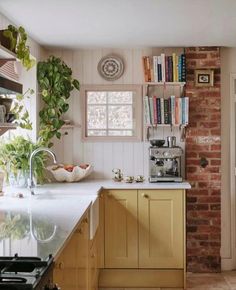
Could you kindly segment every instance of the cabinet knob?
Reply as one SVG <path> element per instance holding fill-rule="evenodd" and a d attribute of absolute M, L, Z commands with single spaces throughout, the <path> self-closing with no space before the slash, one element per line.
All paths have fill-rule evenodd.
<path fill-rule="evenodd" d="M 95 258 L 95 253 L 92 253 L 91 256 L 91 258 Z"/>
<path fill-rule="evenodd" d="M 83 221 L 83 223 L 88 224 L 88 218 L 85 218 Z"/>
<path fill-rule="evenodd" d="M 61 261 L 58 265 L 59 270 L 60 269 L 64 269 L 64 263 L 62 262 Z"/>
<path fill-rule="evenodd" d="M 147 199 L 148 198 L 149 198 L 148 194 L 142 193 L 142 197 Z"/>

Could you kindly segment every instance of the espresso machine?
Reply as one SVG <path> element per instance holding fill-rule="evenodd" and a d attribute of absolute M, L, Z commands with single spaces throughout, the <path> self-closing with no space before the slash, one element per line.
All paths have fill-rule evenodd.
<path fill-rule="evenodd" d="M 173 142 L 174 138 L 167 137 L 168 146 L 151 146 L 149 149 L 149 182 L 182 182 L 183 180 L 181 172 L 181 160 L 183 152 L 182 148 L 178 146 L 175 146 L 175 142 Z"/>

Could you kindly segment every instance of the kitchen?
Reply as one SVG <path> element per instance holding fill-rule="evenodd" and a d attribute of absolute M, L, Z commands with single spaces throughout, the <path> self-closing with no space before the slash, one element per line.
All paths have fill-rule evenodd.
<path fill-rule="evenodd" d="M 59 139 L 53 136 L 51 149 L 55 154 L 60 167 L 56 168 L 50 155 L 39 153 L 33 157 L 38 160 L 42 156 L 47 158 L 47 165 L 54 175 L 58 172 L 57 178 L 72 181 L 72 173 L 78 174 L 78 178 L 87 177 L 79 182 L 56 183 L 48 170 L 46 175 L 54 182 L 31 187 L 32 197 L 29 189 L 14 185 L 14 178 L 10 177 L 11 186 L 3 187 L 4 195 L 0 198 L 1 221 L 9 223 L 5 237 L 1 239 L 0 257 L 28 256 L 45 258 L 52 254 L 55 262 L 53 271 L 54 281 L 62 289 L 132 288 L 183 289 L 234 289 L 235 250 L 234 161 L 235 136 L 234 115 L 235 43 L 222 31 L 219 35 L 223 38 L 215 40 L 213 31 L 206 40 L 203 35 L 186 31 L 186 23 L 178 22 L 184 33 L 172 35 L 171 42 L 167 31 L 161 40 L 161 32 L 157 22 L 148 33 L 135 19 L 129 20 L 133 1 L 118 4 L 110 3 L 104 11 L 98 4 L 71 1 L 71 7 L 66 10 L 65 2 L 55 6 L 52 2 L 46 11 L 40 5 L 24 0 L 25 18 L 19 13 L 24 8 L 15 1 L 0 1 L 1 14 L 0 21 L 1 29 L 6 29 L 11 24 L 24 27 L 27 33 L 31 57 L 42 64 L 42 70 L 55 60 L 49 58 L 53 55 L 72 69 L 71 79 L 79 81 L 81 87 L 70 91 L 69 108 L 61 117 L 66 123 L 57 131 Z M 12 138 L 29 136 L 34 143 L 42 126 L 39 111 L 45 112 L 47 95 L 42 93 L 45 88 L 37 74 L 38 67 L 34 65 L 28 70 L 20 68 L 17 60 L 19 82 L 23 84 L 23 90 L 33 89 L 32 97 L 24 99 L 24 106 L 28 111 L 33 130 L 17 129 L 7 131 L 0 138 L 6 143 Z M 183 122 L 150 126 L 143 103 L 145 95 L 150 100 L 174 96 L 178 99 L 189 98 L 189 118 L 187 127 Z M 173 59 L 184 54 L 186 59 L 186 80 L 159 82 L 147 79 L 143 59 L 164 55 Z M 142 3 L 138 1 L 136 16 L 149 18 L 141 12 L 146 8 L 151 15 L 159 8 L 177 18 L 177 6 L 182 4 L 190 23 L 193 4 L 180 1 L 168 10 L 163 1 Z M 215 9 L 212 18 L 216 17 L 220 27 L 225 18 L 221 13 L 225 8 L 230 15 L 235 3 L 231 0 L 227 5 L 220 1 L 215 5 L 207 1 L 194 8 L 199 12 L 203 10 L 206 20 L 212 4 Z M 132 127 L 113 127 L 111 131 L 104 124 L 104 114 L 113 116 L 110 120 L 114 126 L 117 115 L 114 108 L 122 105 L 124 116 L 131 119 L 118 122 Z M 125 92 L 126 96 L 121 103 L 114 100 L 107 104 L 101 92 Z M 158 155 L 160 150 L 169 153 L 180 147 L 181 155 L 170 162 Z M 164 180 L 163 168 L 169 167 L 184 182 Z M 110 61 L 120 73 L 112 80 L 101 61 Z M 88 25 L 88 19 L 95 19 L 100 12 L 101 17 L 97 21 L 104 24 L 100 35 L 93 25 Z M 164 146 L 168 146 L 167 136 L 170 146 L 151 149 L 149 139 L 165 140 Z M 197 77 L 203 70 L 210 79 L 210 85 L 196 83 Z M 112 22 L 114 9 L 126 16 L 123 23 Z M 64 27 L 60 21 L 65 11 L 68 18 L 70 13 L 74 16 L 73 21 Z M 49 29 L 50 13 L 55 9 L 58 19 Z M 161 178 L 162 182 L 149 182 L 152 167 L 156 173 L 154 181 Z M 114 27 L 107 28 L 105 11 Z M 73 36 L 70 24 L 81 28 Z M 133 23 L 143 32 L 138 36 L 134 32 Z M 11 226 L 19 228 L 21 239 L 17 236 L 17 230 L 11 233 Z M 32 144 L 18 139 L 14 146 L 22 142 L 26 147 Z M 112 181 L 116 177 L 121 178 L 121 172 L 125 178 L 121 181 Z M 3 161 L 14 153 L 15 148 L 10 154 L 3 155 Z M 124 36 L 124 23 L 130 28 Z M 132 118 L 127 112 L 134 106 Z M 29 174 L 29 159 L 25 167 Z M 147 232 L 151 223 L 152 233 Z M 214 31 L 213 20 L 209 24 Z M 149 213 L 150 225 L 146 218 Z M 77 18 L 73 10 L 80 14 Z M 152 211 L 148 213 L 148 203 Z M 150 248 L 148 254 L 148 235 Z M 229 24 L 228 31 L 233 31 Z M 101 37 L 103 30 L 106 36 Z M 170 218 L 171 210 L 174 219 Z M 138 101 L 133 103 L 129 99 Z"/>

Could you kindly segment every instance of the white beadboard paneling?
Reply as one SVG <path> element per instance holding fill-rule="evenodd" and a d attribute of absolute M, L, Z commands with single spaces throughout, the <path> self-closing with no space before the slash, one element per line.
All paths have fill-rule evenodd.
<path fill-rule="evenodd" d="M 114 155 L 113 148 L 113 143 L 104 143 L 103 146 L 103 170 L 104 178 L 110 178 L 114 175 L 112 173 L 113 165 L 113 153 Z"/>
<path fill-rule="evenodd" d="M 128 142 L 130 143 L 123 143 L 123 151 L 122 155 L 121 155 L 124 161 L 123 162 L 123 170 L 125 175 L 129 175 L 130 176 L 134 175 L 134 147 L 133 142 Z"/>
<path fill-rule="evenodd" d="M 104 177 L 104 171 L 103 173 L 104 168 L 103 157 L 103 147 L 104 145 L 101 141 L 100 143 L 96 143 L 93 149 L 94 154 L 93 158 L 94 170 L 94 177 L 99 179 Z"/>
<path fill-rule="evenodd" d="M 172 54 L 173 50 L 177 53 L 184 51 L 180 48 L 175 49 L 171 48 L 167 49 L 163 48 L 132 48 L 128 49 L 114 48 L 103 48 L 99 49 L 85 49 L 70 51 L 56 50 L 55 52 L 50 50 L 50 54 L 54 54 L 63 58 L 72 68 L 74 77 L 78 79 L 81 84 L 143 84 L 143 73 L 142 56 L 158 55 L 163 52 L 167 54 Z M 68 144 L 68 148 L 64 148 L 68 155 L 64 157 L 77 163 L 80 162 L 90 163 L 94 165 L 94 172 L 89 178 L 108 178 L 112 177 L 112 168 L 120 168 L 125 175 L 138 175 L 143 174 L 147 179 L 149 160 L 148 154 L 149 142 L 143 142 L 134 143 L 126 142 L 103 142 L 105 143 L 97 142 L 90 143 L 81 141 L 81 128 L 75 128 L 73 131 L 73 144 Z M 125 70 L 123 76 L 119 79 L 112 82 L 104 80 L 99 74 L 97 70 L 97 65 L 100 59 L 108 54 L 117 54 L 123 58 L 125 63 Z M 70 110 L 68 114 L 76 124 L 81 124 L 81 107 L 79 94 L 73 93 L 70 102 Z M 175 86 L 155 88 L 153 92 L 159 97 L 163 96 L 168 97 L 173 94 L 179 96 L 180 92 L 179 88 Z M 168 127 L 159 127 L 151 131 L 153 138 L 162 139 L 169 135 L 176 133 L 178 140 L 179 136 L 178 130 L 172 132 Z"/>
<path fill-rule="evenodd" d="M 118 168 L 122 170 L 122 172 L 124 168 L 123 165 L 124 158 L 123 155 L 123 143 L 117 142 L 112 144 L 113 150 L 113 168 Z"/>

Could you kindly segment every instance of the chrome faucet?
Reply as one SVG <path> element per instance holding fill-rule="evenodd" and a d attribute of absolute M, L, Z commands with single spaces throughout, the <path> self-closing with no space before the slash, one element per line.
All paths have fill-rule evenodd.
<path fill-rule="evenodd" d="M 52 156 L 55 165 L 57 162 L 55 153 L 50 150 L 50 149 L 45 147 L 41 147 L 36 149 L 31 153 L 29 162 L 30 166 L 30 169 L 28 182 L 28 186 L 30 190 L 32 195 L 34 195 L 34 190 L 35 184 L 33 178 L 33 159 L 36 154 L 44 151 L 48 153 Z"/>

